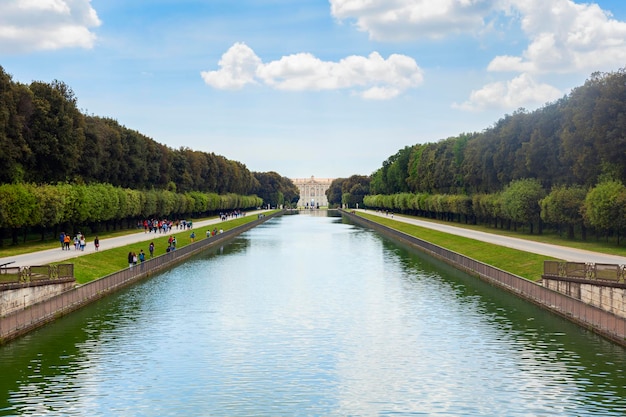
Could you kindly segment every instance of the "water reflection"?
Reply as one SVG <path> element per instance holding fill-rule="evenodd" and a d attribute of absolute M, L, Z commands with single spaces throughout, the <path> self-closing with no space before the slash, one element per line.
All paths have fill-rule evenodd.
<path fill-rule="evenodd" d="M 432 415 L 463 416 L 490 415 L 618 416 L 626 409 L 623 349 L 509 294 L 369 231 L 336 218 L 302 213 L 270 221 L 221 247 L 212 249 L 175 268 L 62 319 L 0 349 L 0 414 L 5 415 L 331 415 Z"/>

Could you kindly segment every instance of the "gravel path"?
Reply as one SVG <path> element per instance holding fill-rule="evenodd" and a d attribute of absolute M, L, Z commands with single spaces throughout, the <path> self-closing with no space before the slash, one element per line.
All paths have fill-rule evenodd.
<path fill-rule="evenodd" d="M 578 249 L 531 241 L 518 238 L 502 236 L 463 228 L 450 225 L 430 222 L 406 216 L 398 215 L 394 215 L 393 219 L 426 228 L 490 243 L 523 251 L 551 257 L 571 262 L 582 262 L 615 264 L 626 265 L 626 256 L 621 256 L 611 255 Z M 358 210 L 358 211 L 382 217 L 390 217 L 382 212 Z"/>
<path fill-rule="evenodd" d="M 430 222 L 402 215 L 393 215 L 394 220 L 400 221 L 431 229 L 440 231 L 519 250 L 573 262 L 588 262 L 626 265 L 626 257 L 606 254 L 542 243 L 466 229 L 450 225 Z M 0 265 L 11 261 L 10 267 L 19 266 L 44 265 L 69 259 L 94 252 L 93 237 L 88 242 L 85 251 L 77 251 L 72 248 L 68 251 L 59 248 L 9 257 L 0 258 Z M 167 236 L 162 234 L 146 233 L 141 231 L 113 238 L 100 239 L 100 250 L 104 250 L 136 243 L 159 239 Z M 194 222 L 194 229 L 209 225 L 221 223 L 221 219 L 217 218 Z M 370 214 L 386 217 L 389 217 L 383 213 L 371 211 L 357 210 Z M 189 233 L 189 231 L 178 230 L 174 229 L 170 234 L 183 233 Z M 263 210 L 247 213 L 248 216 L 255 216 Z"/>
<path fill-rule="evenodd" d="M 95 248 L 93 242 L 95 235 L 88 238 L 86 247 L 84 251 L 75 250 L 72 242 L 70 246 L 70 250 L 61 250 L 60 243 L 58 248 L 8 257 L 0 258 L 0 265 L 5 263 L 12 262 L 8 267 L 43 265 L 70 259 L 95 252 Z M 178 233 L 190 233 L 190 229 L 184 230 L 174 228 L 169 234 L 157 233 L 146 233 L 142 230 L 121 236 L 103 239 L 100 239 L 100 250 L 110 249 L 135 243 L 146 242 L 153 240 L 163 239 L 170 235 L 175 235 Z M 193 228 L 196 229 L 209 225 L 218 224 L 222 222 L 219 217 L 206 220 L 193 222 Z M 266 210 L 258 210 L 260 211 L 248 212 L 246 216 L 254 216 Z M 147 243 L 144 250 L 147 254 Z"/>

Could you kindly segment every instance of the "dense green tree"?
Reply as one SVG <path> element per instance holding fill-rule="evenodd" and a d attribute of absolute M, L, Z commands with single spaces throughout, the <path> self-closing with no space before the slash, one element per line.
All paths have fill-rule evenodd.
<path fill-rule="evenodd" d="M 33 96 L 33 112 L 26 116 L 24 137 L 31 151 L 26 172 L 27 180 L 37 183 L 52 182 L 71 180 L 79 165 L 85 140 L 83 116 L 76 107 L 76 99 L 71 89 L 62 82 L 56 81 L 50 83 L 34 82 L 29 86 Z"/>
<path fill-rule="evenodd" d="M 24 128 L 23 117 L 20 112 L 24 101 L 31 102 L 32 97 L 28 89 L 21 85 L 13 83 L 11 78 L 0 65 L 0 150 L 0 183 L 5 183 L 18 182 L 23 180 L 25 175 L 25 168 L 23 164 L 24 160 L 30 157 L 30 149 L 23 137 L 23 130 Z"/>
<path fill-rule="evenodd" d="M 539 181 L 535 179 L 519 179 L 511 182 L 503 191 L 501 196 L 502 212 L 505 217 L 516 224 L 521 223 L 528 223 L 532 234 L 534 229 L 534 224 L 539 223 L 541 211 L 539 201 L 545 197 L 545 191 Z"/>
<path fill-rule="evenodd" d="M 23 226 L 30 226 L 37 222 L 37 214 L 35 210 L 37 203 L 36 197 L 30 191 L 30 187 L 25 184 L 5 184 L 0 186 L 0 227 L 9 229 L 11 230 L 12 242 L 14 245 L 18 244 L 18 230 Z"/>
<path fill-rule="evenodd" d="M 584 204 L 584 211 L 586 220 L 594 227 L 607 233 L 613 231 L 617 232 L 619 241 L 620 232 L 626 227 L 626 188 L 620 181 L 604 181 L 594 187 L 587 193 Z"/>
<path fill-rule="evenodd" d="M 587 191 L 582 186 L 566 186 L 562 185 L 553 187 L 550 193 L 540 201 L 541 213 L 541 217 L 544 222 L 558 225 L 560 230 L 561 225 L 567 227 L 567 235 L 569 239 L 574 239 L 574 231 L 576 226 L 584 227 L 582 210 Z"/>
<path fill-rule="evenodd" d="M 342 204 L 346 204 L 350 207 L 356 207 L 357 204 L 362 207 L 364 196 L 369 194 L 371 177 L 359 175 L 353 175 L 341 183 L 341 198 Z"/>
<path fill-rule="evenodd" d="M 278 174 L 278 173 L 272 171 L 268 172 L 254 172 L 255 183 L 257 184 L 254 190 L 254 194 L 261 198 L 264 205 L 268 204 L 273 207 L 279 207 L 280 205 L 295 206 L 299 199 L 299 190 L 291 180 Z"/>
<path fill-rule="evenodd" d="M 325 193 L 330 208 L 331 207 L 336 207 L 341 206 L 342 202 L 342 193 L 343 195 L 342 186 L 343 182 L 346 181 L 346 178 L 338 178 L 333 180 L 328 188 Z"/>

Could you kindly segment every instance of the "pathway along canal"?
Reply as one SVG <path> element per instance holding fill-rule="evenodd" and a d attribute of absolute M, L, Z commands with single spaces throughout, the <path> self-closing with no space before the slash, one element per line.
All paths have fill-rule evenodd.
<path fill-rule="evenodd" d="M 212 249 L 174 268 L 95 303 L 0 348 L 0 415 L 95 416 L 364 416 L 399 415 L 456 416 L 619 416 L 626 414 L 626 350 L 503 291 L 337 217 L 328 217 L 323 213 L 278 217 L 240 236 L 222 248 Z"/>

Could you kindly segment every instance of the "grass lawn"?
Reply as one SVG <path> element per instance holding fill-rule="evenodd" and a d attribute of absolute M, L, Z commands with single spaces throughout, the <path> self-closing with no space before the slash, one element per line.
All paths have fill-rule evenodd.
<path fill-rule="evenodd" d="M 148 246 L 151 241 L 147 241 L 134 243 L 126 246 L 104 250 L 81 256 L 72 259 L 70 263 L 74 263 L 74 272 L 77 283 L 82 284 L 86 283 L 98 278 L 103 277 L 128 267 L 128 254 L 131 250 L 138 254 L 142 248 L 146 254 L 146 259 L 149 259 L 149 255 Z M 257 219 L 255 215 L 250 215 L 208 226 L 193 228 L 196 236 L 196 241 L 206 239 L 206 230 L 217 228 L 226 231 L 236 227 L 253 221 Z M 168 245 L 168 239 L 171 234 L 157 236 L 152 240 L 155 244 L 155 256 L 164 254 Z M 190 244 L 190 230 L 172 232 L 176 237 L 177 243 L 176 247 L 180 248 Z M 66 263 L 67 261 L 58 263 Z"/>
<path fill-rule="evenodd" d="M 555 260 L 553 258 L 517 250 L 433 230 L 421 227 L 384 217 L 359 212 L 357 215 L 440 246 L 471 258 L 533 281 L 540 280 L 543 272 L 543 261 L 548 260 Z"/>

